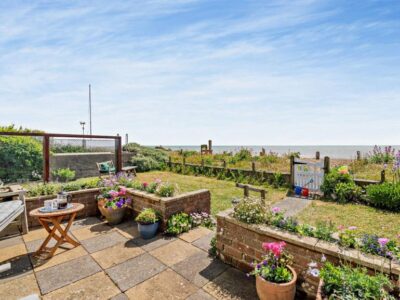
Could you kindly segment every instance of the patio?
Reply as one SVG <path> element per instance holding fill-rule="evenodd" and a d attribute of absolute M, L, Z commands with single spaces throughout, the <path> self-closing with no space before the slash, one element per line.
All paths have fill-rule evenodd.
<path fill-rule="evenodd" d="M 160 235 L 150 240 L 144 240 L 138 235 L 136 223 L 129 221 L 113 227 L 97 218 L 91 217 L 75 221 L 70 232 L 82 245 L 73 249 L 59 248 L 54 257 L 47 261 L 35 258 L 32 255 L 47 235 L 44 229 L 32 230 L 26 235 L 0 240 L 0 264 L 11 262 L 11 270 L 0 273 L 0 299 L 19 299 L 33 294 L 44 299 L 197 299 L 257 299 L 254 278 L 247 279 L 244 273 L 232 268 L 218 260 L 208 257 L 209 242 L 215 233 L 201 226 L 174 239 Z"/>

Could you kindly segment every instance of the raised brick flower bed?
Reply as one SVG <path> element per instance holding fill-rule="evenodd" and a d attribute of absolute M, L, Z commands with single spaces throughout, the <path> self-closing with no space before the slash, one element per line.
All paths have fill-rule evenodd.
<path fill-rule="evenodd" d="M 284 241 L 288 244 L 285 249 L 294 257 L 294 262 L 293 266 L 298 275 L 298 289 L 306 292 L 310 295 L 315 296 L 319 283 L 318 279 L 305 275 L 307 268 L 307 264 L 313 261 L 320 261 L 322 254 L 330 261 L 335 264 L 344 261 L 366 267 L 370 272 L 378 271 L 382 271 L 390 276 L 396 285 L 400 286 L 399 275 L 400 277 L 400 265 L 394 262 L 384 258 L 376 256 L 364 254 L 356 250 L 346 249 L 341 248 L 334 244 L 319 240 L 315 238 L 300 236 L 276 229 L 266 225 L 250 225 L 238 221 L 231 216 L 232 210 L 228 210 L 217 214 L 217 248 L 219 257 L 225 262 L 232 265 L 237 268 L 247 272 L 251 270 L 249 264 L 255 261 L 260 261 L 264 253 L 262 246 L 262 242 L 269 242 Z"/>

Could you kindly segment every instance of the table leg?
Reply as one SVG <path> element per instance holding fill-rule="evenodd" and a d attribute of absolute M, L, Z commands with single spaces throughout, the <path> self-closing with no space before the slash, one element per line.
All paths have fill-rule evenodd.
<path fill-rule="evenodd" d="M 57 228 L 54 225 L 52 229 L 51 229 L 47 222 L 46 223 L 45 219 L 40 218 L 38 219 L 41 224 L 49 234 L 48 235 L 37 251 L 36 250 L 35 255 L 39 255 L 44 250 L 51 239 L 55 234 Z M 58 218 L 60 218 L 59 216 Z M 62 217 L 61 218 L 62 220 Z"/>

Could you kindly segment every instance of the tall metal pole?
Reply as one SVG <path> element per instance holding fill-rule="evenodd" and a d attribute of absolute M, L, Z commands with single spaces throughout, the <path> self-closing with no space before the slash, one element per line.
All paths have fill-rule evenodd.
<path fill-rule="evenodd" d="M 91 86 L 89 83 L 89 119 L 90 125 L 89 123 L 90 129 L 90 135 L 92 135 L 92 113 L 91 98 Z"/>

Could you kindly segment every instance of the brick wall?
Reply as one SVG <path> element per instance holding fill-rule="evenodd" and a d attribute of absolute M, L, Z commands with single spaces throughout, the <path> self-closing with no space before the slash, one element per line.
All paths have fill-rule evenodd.
<path fill-rule="evenodd" d="M 77 218 L 80 218 L 92 216 L 96 216 L 101 215 L 97 207 L 97 202 L 95 198 L 99 193 L 99 189 L 95 188 L 96 189 L 91 189 L 68 192 L 72 195 L 72 202 L 81 203 L 85 205 L 85 208 L 77 214 Z M 29 216 L 29 211 L 30 211 L 36 208 L 43 207 L 45 200 L 52 199 L 56 198 L 55 194 L 50 196 L 44 196 L 28 198 L 26 199 L 26 203 L 28 215 L 28 223 L 29 229 L 36 226 L 40 226 L 40 224 L 37 219 L 38 218 L 33 218 Z"/>
<path fill-rule="evenodd" d="M 265 252 L 262 248 L 262 242 L 268 242 L 285 241 L 287 244 L 286 250 L 294 257 L 294 262 L 293 266 L 298 275 L 298 289 L 306 293 L 310 298 L 314 297 L 318 287 L 318 281 L 310 276 L 304 276 L 307 269 L 307 264 L 312 261 L 320 261 L 322 254 L 326 256 L 327 260 L 336 264 L 340 261 L 344 261 L 366 267 L 371 273 L 376 270 L 385 272 L 391 276 L 395 283 L 399 286 L 400 265 L 378 256 L 366 255 L 354 250 L 347 250 L 340 248 L 334 244 L 321 241 L 315 238 L 306 237 L 302 237 L 263 225 L 251 225 L 242 223 L 230 216 L 232 211 L 228 210 L 217 215 L 217 247 L 219 257 L 225 262 L 232 265 L 237 268 L 247 272 L 251 270 L 249 263 L 256 261 L 260 261 Z"/>
<path fill-rule="evenodd" d="M 128 189 L 128 193 L 132 198 L 132 207 L 136 214 L 146 208 L 153 208 L 161 213 L 163 217 L 161 229 L 165 229 L 166 222 L 171 215 L 180 212 L 185 212 L 189 214 L 193 212 L 205 212 L 210 213 L 210 208 L 211 196 L 209 190 L 199 190 L 182 194 L 172 197 L 161 198 L 155 195 L 144 192 L 131 189 Z"/>

